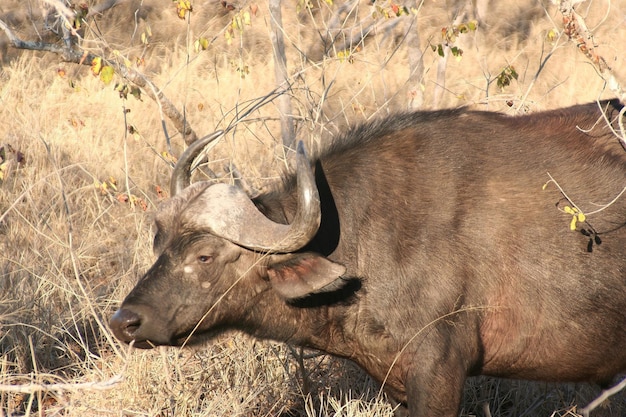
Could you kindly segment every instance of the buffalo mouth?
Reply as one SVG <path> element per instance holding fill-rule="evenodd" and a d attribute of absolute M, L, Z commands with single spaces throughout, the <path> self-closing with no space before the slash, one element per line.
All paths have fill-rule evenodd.
<path fill-rule="evenodd" d="M 218 336 L 224 332 L 224 330 L 220 328 L 213 328 L 211 329 L 202 329 L 204 330 L 197 329 L 185 332 L 178 335 L 172 338 L 171 346 L 186 347 L 191 347 L 203 345 Z"/>
<path fill-rule="evenodd" d="M 154 326 L 154 320 L 145 321 L 145 315 L 141 308 L 137 308 L 121 307 L 111 318 L 110 323 L 110 327 L 117 339 L 127 344 L 131 344 L 135 347 L 142 349 L 149 349 L 163 345 L 181 345 L 190 338 L 192 330 L 164 337 L 158 335 L 167 335 L 168 332 L 163 328 L 159 326 Z"/>
<path fill-rule="evenodd" d="M 141 349 L 151 349 L 159 346 L 147 340 L 143 341 L 136 341 L 134 340 L 131 342 L 133 347 Z"/>
<path fill-rule="evenodd" d="M 116 312 L 112 317 L 110 321 L 110 327 L 117 339 L 140 349 L 150 349 L 159 346 L 191 346 L 198 345 L 221 332 L 219 329 L 211 328 L 207 329 L 201 328 L 198 323 L 181 331 L 169 331 L 168 327 L 175 328 L 174 323 L 170 323 L 170 326 L 162 326 L 158 325 L 159 320 L 145 320 L 146 315 L 144 309 L 134 306 L 135 308 L 123 307 Z"/>
<path fill-rule="evenodd" d="M 179 335 L 174 336 L 170 339 L 166 341 L 159 341 L 148 339 L 133 339 L 129 341 L 124 340 L 125 343 L 130 344 L 136 348 L 148 350 L 161 346 L 170 346 L 175 347 L 188 346 L 192 346 L 200 344 L 199 337 L 196 335 L 191 335 L 191 332 L 187 332 Z M 202 339 L 205 340 L 204 336 Z"/>
<path fill-rule="evenodd" d="M 192 329 L 188 331 L 183 332 L 173 335 L 168 341 L 156 341 L 149 339 L 140 339 L 142 340 L 134 339 L 132 340 L 133 346 L 140 349 L 152 349 L 160 346 L 183 347 L 192 347 L 202 345 L 222 333 L 222 331 L 216 330 L 211 330 L 201 331 Z"/>

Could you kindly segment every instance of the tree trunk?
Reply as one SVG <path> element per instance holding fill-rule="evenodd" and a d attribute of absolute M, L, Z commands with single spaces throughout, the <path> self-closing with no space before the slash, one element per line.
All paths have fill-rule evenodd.
<path fill-rule="evenodd" d="M 282 145 L 286 148 L 292 148 L 295 141 L 295 127 L 293 122 L 291 101 L 288 93 L 289 85 L 283 31 L 281 8 L 281 0 L 269 0 L 271 38 L 273 49 L 274 65 L 275 81 L 278 88 L 284 91 L 278 99 L 278 108 L 280 113 Z"/>

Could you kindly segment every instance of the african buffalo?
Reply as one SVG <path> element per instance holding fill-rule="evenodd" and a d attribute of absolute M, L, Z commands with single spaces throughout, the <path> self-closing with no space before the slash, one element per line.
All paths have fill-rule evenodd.
<path fill-rule="evenodd" d="M 208 182 L 190 183 L 190 163 L 219 132 L 188 147 L 172 174 L 172 197 L 156 212 L 155 261 L 110 320 L 111 329 L 120 340 L 142 347 L 194 344 L 229 329 L 319 350 L 354 361 L 378 381 L 413 416 L 457 416 L 466 376 L 479 375 L 554 381 L 591 381 L 607 386 L 626 365 L 626 152 L 613 132 L 622 106 L 615 100 L 516 117 L 463 109 L 398 114 L 350 129 L 309 162 L 301 143 L 298 147 L 296 170 L 271 191 L 251 199 L 238 187 Z"/>

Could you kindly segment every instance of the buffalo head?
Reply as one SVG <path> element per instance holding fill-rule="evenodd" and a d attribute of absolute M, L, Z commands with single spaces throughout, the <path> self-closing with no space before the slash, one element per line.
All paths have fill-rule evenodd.
<path fill-rule="evenodd" d="M 111 319 L 110 324 L 115 336 L 125 342 L 135 341 L 135 346 L 145 348 L 161 345 L 179 345 L 189 343 L 228 328 L 238 328 L 245 320 L 246 303 L 258 303 L 258 296 L 269 290 L 283 299 L 299 298 L 309 294 L 335 288 L 342 283 L 341 276 L 345 271 L 344 267 L 313 253 L 294 253 L 304 247 L 317 233 L 321 220 L 320 201 L 313 173 L 302 142 L 297 146 L 297 186 L 294 194 L 297 208 L 289 224 L 278 223 L 267 218 L 241 188 L 218 183 L 200 182 L 190 185 L 191 164 L 205 146 L 223 135 L 217 132 L 196 142 L 185 151 L 174 168 L 171 183 L 171 198 L 162 205 L 156 215 L 156 234 L 154 240 L 155 263 L 142 278 Z"/>

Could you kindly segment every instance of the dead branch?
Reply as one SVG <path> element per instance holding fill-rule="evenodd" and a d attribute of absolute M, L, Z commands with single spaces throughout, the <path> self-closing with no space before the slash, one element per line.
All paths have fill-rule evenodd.
<path fill-rule="evenodd" d="M 615 76 L 614 73 L 603 57 L 598 54 L 596 50 L 597 46 L 592 33 L 588 28 L 584 20 L 574 9 L 575 5 L 586 0 L 552 0 L 558 5 L 563 18 L 563 25 L 565 34 L 576 43 L 578 49 L 582 53 L 590 60 L 606 83 L 609 88 L 623 104 L 626 104 L 626 92 Z"/>
<path fill-rule="evenodd" d="M 275 80 L 277 87 L 287 90 L 290 86 L 288 79 L 287 62 L 286 58 L 284 40 L 281 7 L 281 0 L 269 0 L 270 24 L 271 29 L 270 34 L 273 52 L 274 62 L 274 70 Z M 295 129 L 290 95 L 286 94 L 282 94 L 278 99 L 278 104 L 280 115 L 282 143 L 286 149 L 290 149 L 295 142 Z"/>
<path fill-rule="evenodd" d="M 88 66 L 95 57 L 95 55 L 81 52 L 71 48 L 65 48 L 58 45 L 35 41 L 24 41 L 16 36 L 4 21 L 0 20 L 0 28 L 4 31 L 12 46 L 17 49 L 50 52 L 60 55 L 63 61 L 68 62 L 83 63 L 86 59 Z"/>
<path fill-rule="evenodd" d="M 91 7 L 90 7 L 89 11 L 87 15 L 87 18 L 91 17 L 97 14 L 100 14 L 105 11 L 127 0 L 105 0 Z"/>
<path fill-rule="evenodd" d="M 115 72 L 133 84 L 143 89 L 146 94 L 158 104 L 163 113 L 172 123 L 178 132 L 181 133 L 186 144 L 190 144 L 197 140 L 198 136 L 185 118 L 174 105 L 153 82 L 149 80 L 146 76 L 127 66 L 114 61 L 106 61 L 107 64 L 114 68 Z M 35 41 L 25 41 L 17 37 L 4 21 L 0 20 L 0 29 L 2 29 L 8 38 L 12 46 L 17 49 L 50 52 L 54 53 L 60 56 L 63 61 L 83 65 L 91 65 L 97 55 L 76 48 L 59 46 L 59 45 Z"/>

